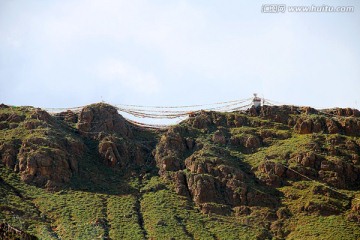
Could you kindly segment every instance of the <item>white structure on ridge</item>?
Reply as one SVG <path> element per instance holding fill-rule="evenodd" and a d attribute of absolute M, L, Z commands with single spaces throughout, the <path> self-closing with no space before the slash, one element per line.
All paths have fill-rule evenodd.
<path fill-rule="evenodd" d="M 257 108 L 261 106 L 261 98 L 257 97 L 257 94 L 255 93 L 254 92 L 253 105 L 256 109 Z"/>

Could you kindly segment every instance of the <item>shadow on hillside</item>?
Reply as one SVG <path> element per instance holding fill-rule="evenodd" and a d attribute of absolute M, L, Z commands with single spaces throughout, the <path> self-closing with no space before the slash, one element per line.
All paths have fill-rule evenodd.
<path fill-rule="evenodd" d="M 131 162 L 121 168 L 115 167 L 111 167 L 104 164 L 102 159 L 97 150 L 98 143 L 94 140 L 86 139 L 85 143 L 88 148 L 88 150 L 85 156 L 79 160 L 79 169 L 77 174 L 74 174 L 68 187 L 75 190 L 115 195 L 128 194 L 134 194 L 138 192 L 140 187 L 140 183 L 144 177 L 157 175 L 158 169 L 150 152 L 143 166 L 139 166 Z"/>

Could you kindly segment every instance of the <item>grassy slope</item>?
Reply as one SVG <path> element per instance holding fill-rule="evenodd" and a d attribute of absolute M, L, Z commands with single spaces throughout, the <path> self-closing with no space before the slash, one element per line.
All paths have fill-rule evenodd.
<path fill-rule="evenodd" d="M 103 239 L 106 235 L 113 239 L 144 239 L 135 207 L 137 197 L 131 194 L 121 195 L 111 195 L 80 191 L 68 190 L 55 193 L 50 193 L 38 188 L 23 184 L 16 176 L 4 168 L 0 169 L 5 181 L 17 189 L 25 199 L 18 197 L 10 191 L 4 190 L 6 197 L 2 196 L 1 207 L 10 206 L 13 212 L 16 208 L 15 214 L 9 211 L 2 211 L 0 217 L 15 226 L 43 239 Z M 244 224 L 246 218 L 214 215 L 210 216 L 201 214 L 188 200 L 167 189 L 145 192 L 141 199 L 141 210 L 147 237 L 151 239 L 169 239 L 173 237 L 180 239 L 254 239 L 261 233 L 261 229 L 255 225 Z M 296 215 L 287 224 L 285 228 L 292 230 L 287 239 L 358 239 L 360 235 L 360 229 L 357 224 L 346 220 L 343 215 L 323 216 L 316 216 L 301 213 Z M 294 193 L 303 196 L 297 201 L 284 201 L 284 205 L 288 205 L 290 209 L 298 206 L 301 202 L 314 201 L 314 196 L 308 193 L 308 187 L 300 193 L 285 187 L 281 191 Z M 142 188 L 147 188 L 149 184 L 164 184 L 159 177 L 154 177 Z"/>
<path fill-rule="evenodd" d="M 1 175 L 5 181 L 20 192 L 23 198 L 18 197 L 10 191 L 5 191 L 5 196 L 2 196 L 1 207 L 11 207 L 18 212 L 4 211 L 0 212 L 0 218 L 13 225 L 43 239 L 94 239 L 108 236 L 112 239 L 143 239 L 143 231 L 139 224 L 139 218 L 136 211 L 137 194 L 126 194 L 112 195 L 82 191 L 68 190 L 53 193 L 22 183 L 17 176 L 1 166 Z M 233 217 L 214 216 L 214 217 L 203 215 L 187 200 L 168 189 L 145 192 L 141 198 L 141 210 L 147 237 L 155 239 L 169 239 L 173 236 L 177 239 L 230 239 L 246 239 L 255 237 L 256 230 L 248 231 L 249 227 L 243 225 Z M 164 184 L 159 177 L 153 177 L 143 186 L 143 190 L 155 184 Z"/>

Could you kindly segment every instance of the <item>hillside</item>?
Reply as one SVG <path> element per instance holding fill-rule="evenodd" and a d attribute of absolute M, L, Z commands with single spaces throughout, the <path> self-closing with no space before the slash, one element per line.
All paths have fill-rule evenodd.
<path fill-rule="evenodd" d="M 68 111 L 52 115 L 38 108 L 0 105 L 0 220 L 0 238 L 43 239 L 360 239 L 360 111 L 352 109 L 329 109 L 320 111 L 309 107 L 281 106 L 264 106 L 239 112 L 226 113 L 205 111 L 192 115 L 186 120 L 165 130 L 158 130 L 143 128 L 129 122 L 118 113 L 115 107 L 101 103 L 86 106 L 79 112 Z"/>

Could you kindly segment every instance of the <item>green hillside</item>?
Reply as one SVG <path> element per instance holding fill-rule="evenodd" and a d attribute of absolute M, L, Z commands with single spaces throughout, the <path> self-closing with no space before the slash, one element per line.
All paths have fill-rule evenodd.
<path fill-rule="evenodd" d="M 360 111 L 349 109 L 335 109 L 320 111 L 306 107 L 280 106 L 266 106 L 241 112 L 224 113 L 203 111 L 166 130 L 158 130 L 142 128 L 127 121 L 112 106 L 101 103 L 87 106 L 79 112 L 69 111 L 51 115 L 41 109 L 0 105 L 0 220 L 0 238 L 9 239 L 232 239 L 360 239 Z"/>

